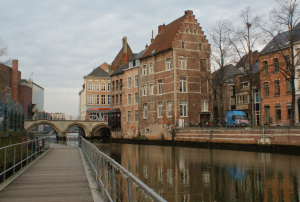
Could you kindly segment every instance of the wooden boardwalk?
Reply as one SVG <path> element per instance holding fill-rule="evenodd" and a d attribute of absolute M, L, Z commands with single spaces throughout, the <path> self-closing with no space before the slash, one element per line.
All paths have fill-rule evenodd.
<path fill-rule="evenodd" d="M 0 193 L 0 202 L 27 201 L 69 201 L 76 202 L 83 201 L 85 202 L 94 201 L 81 157 L 79 149 L 77 148 L 64 145 L 52 144 L 50 145 L 51 150 L 44 156 L 23 173 L 3 190 Z"/>

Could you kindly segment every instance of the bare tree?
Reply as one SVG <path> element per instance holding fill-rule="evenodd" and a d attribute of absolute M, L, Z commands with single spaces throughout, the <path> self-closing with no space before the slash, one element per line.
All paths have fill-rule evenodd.
<path fill-rule="evenodd" d="M 1 40 L 1 37 L 0 39 L 0 93 L 4 93 L 4 94 L 8 93 L 7 83 L 6 79 L 7 75 L 5 75 L 5 74 L 2 70 L 1 66 L 4 65 L 9 65 L 11 64 L 11 60 L 3 61 L 2 58 L 7 55 L 8 47 L 6 46 L 5 45 Z"/>
<path fill-rule="evenodd" d="M 296 29 L 300 30 L 300 26 L 298 25 L 300 17 L 299 8 L 299 0 L 275 0 L 276 5 L 270 13 L 269 20 L 270 23 L 260 23 L 260 26 L 263 31 L 268 34 L 269 38 L 271 38 L 269 45 L 265 47 L 266 51 L 270 57 L 274 57 L 276 55 L 283 59 L 283 62 L 273 63 L 274 69 L 277 68 L 277 70 L 286 80 L 291 86 L 292 101 L 291 108 L 291 125 L 294 125 L 295 121 L 295 98 L 296 94 L 295 85 L 295 79 L 297 79 L 299 75 L 297 75 L 296 71 L 299 60 L 299 55 L 300 51 L 295 51 L 295 43 L 299 42 L 300 32 Z M 270 64 L 266 69 L 272 66 Z M 276 73 L 276 69 L 274 72 Z"/>
<path fill-rule="evenodd" d="M 231 75 L 228 71 L 230 71 L 230 63 L 232 54 L 231 47 L 232 49 L 232 44 L 229 38 L 231 31 L 231 27 L 232 27 L 230 22 L 226 20 L 218 20 L 215 26 L 211 28 L 209 32 L 209 36 L 211 43 L 211 50 L 212 48 L 211 57 L 211 65 L 215 68 L 213 68 L 216 72 L 213 78 L 211 78 L 211 73 L 207 69 L 206 65 L 204 65 L 205 61 L 204 62 L 201 58 L 197 58 L 200 60 L 200 65 L 202 69 L 205 73 L 203 78 L 208 80 L 208 84 L 210 85 L 212 89 L 218 97 L 220 102 L 219 105 L 220 116 L 218 117 L 224 118 L 224 107 L 225 93 L 226 85 Z"/>
<path fill-rule="evenodd" d="M 241 25 L 236 28 L 233 32 L 232 38 L 230 40 L 233 45 L 235 53 L 235 62 L 239 62 L 240 68 L 244 73 L 245 76 L 248 77 L 249 87 L 249 112 L 250 126 L 254 123 L 250 120 L 253 120 L 253 89 L 257 84 L 257 76 L 254 75 L 259 70 L 255 64 L 258 59 L 258 54 L 253 54 L 253 50 L 257 44 L 263 39 L 263 34 L 259 26 L 259 16 L 253 16 L 253 10 L 249 7 L 247 7 L 241 11 L 240 16 L 242 22 Z"/>

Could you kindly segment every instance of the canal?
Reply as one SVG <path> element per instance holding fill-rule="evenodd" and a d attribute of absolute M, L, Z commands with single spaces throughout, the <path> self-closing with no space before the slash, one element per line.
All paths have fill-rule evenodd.
<path fill-rule="evenodd" d="M 231 201 L 246 202 L 267 202 L 271 201 L 286 202 L 299 202 L 300 186 L 300 156 L 253 152 L 209 149 L 180 147 L 145 145 L 124 144 L 114 143 L 103 143 L 97 140 L 91 140 L 92 143 L 105 153 L 114 159 L 131 172 L 168 201 L 171 202 L 194 202 L 198 201 L 211 202 Z"/>

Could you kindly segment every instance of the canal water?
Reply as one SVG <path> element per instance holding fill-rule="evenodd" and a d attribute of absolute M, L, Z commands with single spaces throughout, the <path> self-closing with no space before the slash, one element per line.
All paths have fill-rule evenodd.
<path fill-rule="evenodd" d="M 123 144 L 115 143 L 102 143 L 96 140 L 91 140 L 92 143 L 105 153 L 113 158 L 137 177 L 163 197 L 170 202 L 219 202 L 223 201 L 254 202 L 300 202 L 300 156 L 294 155 L 285 155 L 268 153 L 237 151 L 208 149 L 164 146 Z"/>

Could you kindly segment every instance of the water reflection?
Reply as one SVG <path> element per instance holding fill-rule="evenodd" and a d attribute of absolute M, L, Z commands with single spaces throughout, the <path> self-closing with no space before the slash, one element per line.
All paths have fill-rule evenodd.
<path fill-rule="evenodd" d="M 205 201 L 213 202 L 226 201 L 235 201 L 242 202 L 249 201 L 254 202 L 258 201 L 267 202 L 271 201 L 286 202 L 299 202 L 300 188 L 299 189 L 300 175 L 300 157 L 298 156 L 251 152 L 201 149 L 195 148 L 173 147 L 169 147 L 146 145 L 139 145 L 108 143 L 99 143 L 94 141 L 93 143 L 102 151 L 113 158 L 168 201 L 182 202 Z"/>

